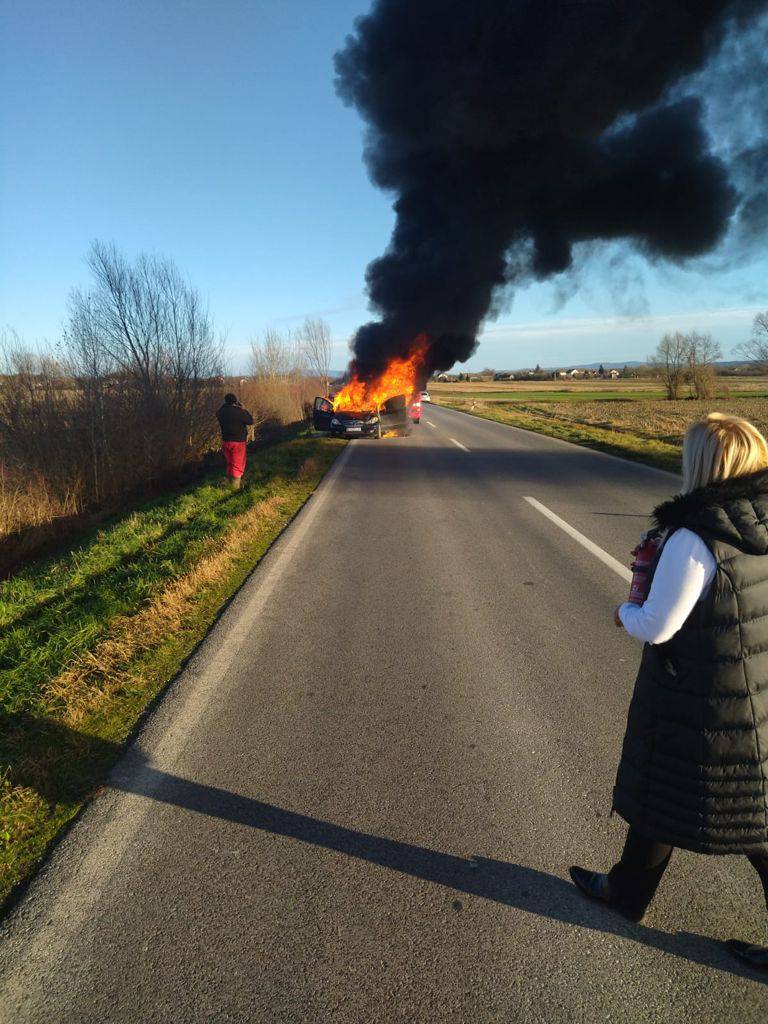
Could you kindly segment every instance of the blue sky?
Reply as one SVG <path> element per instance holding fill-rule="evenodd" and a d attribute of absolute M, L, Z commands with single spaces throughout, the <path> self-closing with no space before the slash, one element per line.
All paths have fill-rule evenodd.
<path fill-rule="evenodd" d="M 70 289 L 89 282 L 83 259 L 92 239 L 114 242 L 130 256 L 144 250 L 170 256 L 207 299 L 218 326 L 226 333 L 233 369 L 241 366 L 250 337 L 269 326 L 292 329 L 307 315 L 322 315 L 330 322 L 336 345 L 334 366 L 346 364 L 348 338 L 368 314 L 363 288 L 365 265 L 386 247 L 393 221 L 391 201 L 369 183 L 362 161 L 362 126 L 355 112 L 344 107 L 334 93 L 332 57 L 368 0 L 130 0 L 0 0 L 0 326 L 14 327 L 31 345 L 58 339 Z M 750 263 L 725 271 L 706 260 L 688 268 L 653 266 L 615 246 L 584 252 L 578 275 L 520 290 L 485 331 L 468 369 L 645 358 L 665 329 L 710 329 L 728 354 L 747 336 L 756 310 L 768 307 L 768 255 L 765 248 Z"/>

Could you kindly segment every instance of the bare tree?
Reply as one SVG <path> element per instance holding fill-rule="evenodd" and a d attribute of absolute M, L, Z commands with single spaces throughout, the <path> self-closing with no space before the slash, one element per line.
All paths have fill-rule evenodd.
<path fill-rule="evenodd" d="M 300 333 L 301 344 L 308 371 L 320 379 L 324 395 L 328 395 L 330 388 L 330 373 L 332 353 L 332 344 L 329 325 L 326 321 L 320 318 L 314 318 L 306 317 Z"/>
<path fill-rule="evenodd" d="M 53 352 L 31 352 L 14 333 L 0 334 L 0 533 L 51 521 L 121 495 L 202 455 L 219 435 L 214 414 L 220 395 L 221 342 L 214 337 L 212 320 L 199 297 L 170 260 L 141 255 L 131 263 L 115 247 L 94 242 L 86 259 L 94 277 L 90 288 L 72 292 L 62 344 Z"/>
<path fill-rule="evenodd" d="M 285 336 L 275 329 L 271 328 L 263 332 L 261 336 L 251 341 L 250 372 L 253 377 L 260 380 L 272 382 L 291 378 L 302 369 L 304 357 L 299 343 L 289 335 Z"/>
<path fill-rule="evenodd" d="M 688 370 L 688 360 L 690 345 L 687 337 L 680 332 L 666 333 L 660 341 L 654 354 L 648 357 L 648 363 L 661 378 L 665 389 L 667 399 L 672 400 L 678 399 Z"/>
<path fill-rule="evenodd" d="M 710 334 L 694 331 L 686 336 L 688 343 L 688 379 L 693 394 L 696 399 L 705 400 L 713 396 L 715 388 L 715 375 L 714 362 L 722 356 L 721 346 Z"/>
<path fill-rule="evenodd" d="M 768 310 L 762 312 L 758 312 L 754 318 L 751 336 L 749 340 L 738 347 L 738 351 L 742 353 L 753 365 L 754 369 L 761 373 L 768 373 Z"/>
<path fill-rule="evenodd" d="M 95 281 L 89 290 L 75 290 L 70 296 L 69 319 L 62 338 L 69 369 L 83 396 L 82 407 L 92 442 L 92 466 L 94 478 L 108 471 L 114 479 L 106 484 L 106 491 L 118 491 L 116 452 L 126 452 L 126 458 L 139 463 L 143 477 L 173 468 L 204 450 L 213 440 L 215 423 L 212 413 L 214 381 L 221 371 L 222 348 L 215 337 L 212 320 L 195 290 L 184 279 L 171 260 L 141 254 L 132 264 L 112 245 L 93 242 L 86 261 Z"/>
<path fill-rule="evenodd" d="M 298 337 L 282 334 L 274 329 L 269 329 L 251 343 L 250 371 L 253 379 L 253 388 L 258 405 L 257 412 L 266 420 L 275 420 L 284 423 L 296 422 L 304 417 L 305 358 L 302 346 Z"/>
<path fill-rule="evenodd" d="M 114 246 L 95 241 L 92 245 L 86 261 L 94 276 L 94 286 L 88 293 L 75 289 L 70 298 L 70 322 L 65 338 L 80 348 L 84 331 L 90 345 L 97 339 L 103 364 L 110 363 L 110 370 L 126 373 L 149 392 L 170 380 L 187 383 L 209 378 L 220 373 L 222 352 L 215 339 L 210 315 L 202 306 L 198 293 L 186 283 L 172 260 L 141 254 L 132 265 Z"/>

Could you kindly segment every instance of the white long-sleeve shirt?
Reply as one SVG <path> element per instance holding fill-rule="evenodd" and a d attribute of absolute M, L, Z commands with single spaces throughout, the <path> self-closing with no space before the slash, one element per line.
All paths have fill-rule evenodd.
<path fill-rule="evenodd" d="M 663 546 L 647 598 L 642 606 L 630 603 L 623 603 L 618 610 L 619 617 L 627 632 L 639 640 L 653 644 L 665 643 L 681 628 L 697 603 L 706 596 L 716 573 L 716 565 L 713 555 L 700 537 L 689 529 L 681 528 L 673 533 Z"/>

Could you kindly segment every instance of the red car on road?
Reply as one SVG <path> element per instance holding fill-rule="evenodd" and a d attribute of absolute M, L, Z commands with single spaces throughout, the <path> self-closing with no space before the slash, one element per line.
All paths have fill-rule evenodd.
<path fill-rule="evenodd" d="M 414 424 L 418 424 L 420 422 L 422 410 L 422 402 L 420 394 L 416 393 L 409 407 L 409 414 L 411 419 Z"/>

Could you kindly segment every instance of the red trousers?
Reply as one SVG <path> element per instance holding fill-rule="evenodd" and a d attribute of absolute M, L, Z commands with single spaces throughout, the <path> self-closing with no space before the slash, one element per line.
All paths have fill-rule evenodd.
<path fill-rule="evenodd" d="M 246 441 L 223 441 L 222 448 L 226 465 L 226 472 L 228 476 L 238 479 L 242 477 L 244 473 L 246 464 Z"/>

